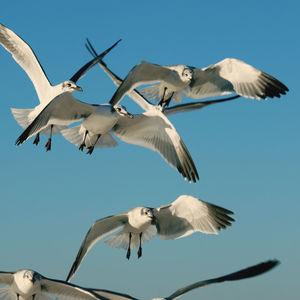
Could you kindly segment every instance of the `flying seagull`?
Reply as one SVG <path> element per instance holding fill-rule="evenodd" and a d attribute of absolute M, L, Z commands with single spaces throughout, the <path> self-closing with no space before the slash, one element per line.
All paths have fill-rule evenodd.
<path fill-rule="evenodd" d="M 229 216 L 234 212 L 218 206 L 208 203 L 189 195 L 182 195 L 176 199 L 173 203 L 156 208 L 142 207 L 136 207 L 126 212 L 101 219 L 95 222 L 89 230 L 84 239 L 79 250 L 76 258 L 66 279 L 68 281 L 72 278 L 79 267 L 81 262 L 93 245 L 101 239 L 114 232 L 120 229 L 122 230 L 108 238 L 105 243 L 113 247 L 127 249 L 126 259 L 130 259 L 131 249 L 138 247 L 138 258 L 142 257 L 142 244 L 150 239 L 155 235 L 164 239 L 175 239 L 187 236 L 197 231 L 208 234 L 218 234 L 218 230 L 224 229 L 235 220 Z"/>
<path fill-rule="evenodd" d="M 106 297 L 100 295 L 92 291 L 70 283 L 63 281 L 45 277 L 35 271 L 29 270 L 20 270 L 13 272 L 0 272 L 0 285 L 3 285 L 7 287 L 0 289 L 0 295 L 1 299 L 10 300 L 48 300 L 53 299 L 48 296 L 52 296 L 72 300 L 74 299 L 83 300 L 111 299 L 108 296 Z"/>
<path fill-rule="evenodd" d="M 249 98 L 264 99 L 268 97 L 279 97 L 287 92 L 288 88 L 282 83 L 273 77 L 240 60 L 232 58 L 227 58 L 213 65 L 203 68 L 198 68 L 181 65 L 163 66 L 143 61 L 136 65 L 127 75 L 122 83 L 111 98 L 110 103 L 114 105 L 119 103 L 126 94 L 133 89 L 141 85 L 158 83 L 158 84 L 140 89 L 140 91 L 145 97 L 153 99 L 163 107 L 167 106 L 172 99 L 176 102 L 180 102 L 184 96 L 190 97 L 194 99 L 201 99 L 205 98 L 225 95 L 235 93 L 241 96 Z"/>
<path fill-rule="evenodd" d="M 102 53 L 96 58 L 92 60 L 85 65 L 68 80 L 54 86 L 50 83 L 45 73 L 36 56 L 30 46 L 14 32 L 0 23 L 0 43 L 12 56 L 16 62 L 20 65 L 30 78 L 36 90 L 40 103 L 39 105 L 32 109 L 18 109 L 12 108 L 12 112 L 16 120 L 22 128 L 26 128 L 52 99 L 61 94 L 70 99 L 76 99 L 71 95 L 75 91 L 83 91 L 76 83 L 80 78 L 84 76 L 89 69 L 96 65 L 98 61 L 102 59 L 119 41 Z M 53 124 L 49 124 L 42 132 L 37 132 L 37 135 L 33 143 L 37 145 L 39 142 L 39 133 L 50 134 L 50 136 L 45 146 L 48 152 L 51 148 L 51 138 L 53 133 L 59 133 L 61 129 L 67 127 L 63 124 L 58 124 L 54 128 Z"/>
<path fill-rule="evenodd" d="M 165 115 L 169 115 L 184 112 L 188 112 L 203 108 L 210 105 L 214 104 L 221 103 L 236 99 L 240 97 L 239 94 L 231 97 L 214 100 L 201 101 L 182 104 L 176 105 L 171 106 L 173 107 L 162 107 L 162 111 Z M 128 92 L 128 96 L 137 103 L 140 107 L 146 111 L 153 109 L 153 104 L 148 101 L 142 94 L 140 94 L 138 90 L 134 89 Z M 103 60 L 97 62 L 104 71 L 111 79 L 118 88 L 123 81 L 123 80 L 110 70 L 104 62 Z M 85 45 L 87 49 L 91 54 L 94 58 L 98 56 L 97 52 L 89 40 L 88 38 Z"/>
<path fill-rule="evenodd" d="M 264 273 L 270 270 L 276 266 L 280 263 L 278 260 L 268 260 L 270 261 L 263 262 L 258 264 L 241 270 L 230 274 L 215 278 L 197 282 L 179 289 L 175 292 L 169 296 L 164 298 L 155 298 L 151 300 L 169 300 L 176 299 L 182 296 L 182 295 L 195 289 L 203 287 L 211 284 L 224 282 L 227 281 L 232 281 L 244 279 L 253 277 Z"/>

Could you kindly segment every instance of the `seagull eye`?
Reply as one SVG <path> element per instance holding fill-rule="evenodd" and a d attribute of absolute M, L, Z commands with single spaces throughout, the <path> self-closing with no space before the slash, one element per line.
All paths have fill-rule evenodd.
<path fill-rule="evenodd" d="M 71 84 L 69 83 L 66 85 L 69 87 L 71 87 Z"/>

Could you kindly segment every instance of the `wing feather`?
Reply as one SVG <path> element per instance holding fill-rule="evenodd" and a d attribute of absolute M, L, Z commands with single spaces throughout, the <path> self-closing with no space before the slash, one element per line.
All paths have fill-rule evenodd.
<path fill-rule="evenodd" d="M 175 200 L 172 204 L 155 209 L 156 224 L 158 233 L 158 236 L 164 239 L 174 239 L 183 237 L 191 234 L 194 232 L 198 231 L 209 234 L 218 234 L 218 230 L 224 229 L 228 226 L 235 220 L 229 216 L 233 212 L 218 206 L 208 203 L 189 195 L 182 195 Z"/>
<path fill-rule="evenodd" d="M 124 142 L 141 146 L 157 152 L 163 157 L 165 161 L 180 172 L 187 180 L 195 182 L 199 177 L 196 168 L 190 155 L 187 149 L 176 130 L 169 120 L 164 115 L 160 110 L 154 107 L 154 108 L 142 114 L 135 115 L 133 119 L 121 118 L 119 120 L 113 129 L 113 133 Z"/>
<path fill-rule="evenodd" d="M 52 87 L 45 73 L 36 56 L 30 46 L 21 38 L 11 30 L 0 23 L 0 42 L 5 49 L 10 52 L 15 61 L 20 65 L 27 74 L 33 83 L 39 98 L 40 102 L 46 103 L 49 101 L 48 96 Z"/>
<path fill-rule="evenodd" d="M 86 235 L 81 245 L 75 260 L 67 277 L 66 281 L 68 281 L 72 278 L 79 267 L 81 262 L 85 256 L 94 244 L 98 242 L 99 240 L 116 231 L 125 224 L 126 224 L 128 220 L 127 213 L 123 213 L 118 215 L 110 216 L 96 221 L 89 230 Z"/>

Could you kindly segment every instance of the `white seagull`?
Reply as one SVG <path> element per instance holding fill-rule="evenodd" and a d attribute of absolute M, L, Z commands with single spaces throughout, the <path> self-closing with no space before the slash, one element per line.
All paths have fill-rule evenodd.
<path fill-rule="evenodd" d="M 92 291 L 67 282 L 54 279 L 47 278 L 35 271 L 29 270 L 20 270 L 13 272 L 0 272 L 0 286 L 7 286 L 0 289 L 0 298 L 4 300 L 52 300 L 51 296 L 72 300 L 74 299 L 83 300 L 111 299 L 109 297 L 105 297 L 95 293 Z"/>
<path fill-rule="evenodd" d="M 215 278 L 201 281 L 194 283 L 179 289 L 169 296 L 164 298 L 154 298 L 151 300 L 171 300 L 176 299 L 189 292 L 195 289 L 203 287 L 212 284 L 217 283 L 221 283 L 227 281 L 233 281 L 245 279 L 257 276 L 269 271 L 281 263 L 277 260 L 269 260 L 247 268 L 238 271 L 230 274 Z M 95 293 L 105 297 L 109 296 L 111 300 L 127 300 L 125 299 L 139 300 L 127 294 L 119 293 L 107 290 L 90 289 Z"/>
<path fill-rule="evenodd" d="M 150 239 L 155 235 L 164 239 L 175 239 L 187 236 L 197 231 L 208 234 L 218 234 L 218 230 L 224 229 L 235 220 L 229 216 L 234 212 L 218 206 L 208 203 L 189 195 L 182 195 L 176 199 L 173 203 L 156 208 L 142 207 L 136 207 L 126 212 L 101 219 L 95 222 L 89 230 L 84 239 L 79 250 L 76 258 L 66 279 L 68 281 L 72 278 L 79 267 L 81 262 L 93 245 L 101 239 L 114 232 L 119 229 L 123 229 L 104 242 L 112 247 L 127 249 L 126 258 L 130 259 L 131 250 L 139 246 L 138 253 L 138 258 L 142 257 L 142 244 Z"/>
<path fill-rule="evenodd" d="M 36 90 L 40 103 L 39 105 L 32 109 L 19 109 L 11 108 L 12 112 L 16 120 L 22 128 L 26 128 L 37 116 L 50 101 L 58 95 L 63 94 L 65 98 L 76 99 L 71 95 L 75 91 L 82 91 L 81 87 L 77 86 L 76 82 L 91 68 L 111 50 L 119 41 L 100 55 L 99 57 L 94 59 L 88 63 L 72 76 L 70 80 L 65 81 L 57 85 L 52 86 L 47 77 L 35 54 L 29 45 L 15 33 L 0 23 L 0 43 L 12 56 L 16 62 L 20 65 L 30 78 Z M 55 133 L 59 133 L 62 128 L 66 128 L 65 124 L 56 124 L 55 128 L 51 123 L 48 127 L 44 128 L 42 132 L 38 132 L 36 138 L 33 143 L 37 145 L 39 142 L 39 133 L 48 134 L 50 133 L 50 137 L 45 146 L 48 152 L 51 148 L 51 136 Z"/>
<path fill-rule="evenodd" d="M 110 101 L 113 105 L 118 104 L 127 93 L 139 85 L 158 83 L 156 85 L 140 89 L 140 92 L 146 97 L 154 99 L 163 107 L 167 106 L 172 99 L 176 102 L 180 102 L 184 96 L 190 97 L 196 99 L 201 99 L 205 98 L 225 95 L 235 93 L 241 96 L 250 98 L 263 99 L 270 97 L 280 97 L 280 94 L 285 94 L 288 89 L 285 85 L 273 77 L 263 72 L 240 60 L 232 58 L 227 58 L 215 64 L 204 68 L 198 68 L 181 65 L 163 66 L 146 62 L 141 62 L 134 67 L 127 75 L 123 82 L 115 92 Z"/>
<path fill-rule="evenodd" d="M 193 110 L 201 109 L 209 105 L 225 102 L 236 99 L 240 97 L 239 94 L 231 97 L 214 100 L 201 101 L 182 104 L 176 105 L 171 106 L 173 107 L 165 107 L 161 110 L 165 115 L 169 115 L 184 112 L 195 111 Z M 128 92 L 128 96 L 137 103 L 140 107 L 146 111 L 153 110 L 154 105 L 147 100 L 144 96 L 140 94 L 138 90 L 134 89 Z M 102 59 L 98 64 L 111 79 L 118 88 L 123 81 L 123 80 L 110 70 Z M 94 58 L 98 56 L 97 52 L 89 40 L 87 38 L 86 48 L 91 54 Z"/>

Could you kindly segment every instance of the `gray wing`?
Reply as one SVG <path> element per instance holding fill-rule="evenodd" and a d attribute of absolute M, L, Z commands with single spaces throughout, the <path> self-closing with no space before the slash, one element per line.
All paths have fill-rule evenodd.
<path fill-rule="evenodd" d="M 214 65 L 212 65 L 206 68 L 193 68 L 194 73 L 193 78 L 189 86 L 184 91 L 186 96 L 197 99 L 219 96 L 232 93 L 236 93 L 242 96 L 257 99 L 271 97 L 280 97 L 280 94 L 286 94 L 288 88 L 282 83 L 273 77 L 263 72 L 240 60 L 227 58 Z"/>
<path fill-rule="evenodd" d="M 171 70 L 167 67 L 154 64 L 147 62 L 141 62 L 135 66 L 127 75 L 122 83 L 116 91 L 112 97 L 109 103 L 113 105 L 118 104 L 127 93 L 132 90 L 136 87 L 140 85 L 147 84 L 151 84 L 162 81 L 170 74 Z"/>
<path fill-rule="evenodd" d="M 0 272 L 0 286 L 3 285 L 11 285 L 14 279 L 13 274 L 15 273 L 9 272 Z"/>
<path fill-rule="evenodd" d="M 116 215 L 107 217 L 96 221 L 89 230 L 86 235 L 81 245 L 75 260 L 71 268 L 67 277 L 66 281 L 70 281 L 79 267 L 81 262 L 93 245 L 101 239 L 112 233 L 116 231 L 121 227 L 129 221 L 126 213 Z"/>
<path fill-rule="evenodd" d="M 72 300 L 74 299 L 87 300 L 94 300 L 101 299 L 106 300 L 107 298 L 100 295 L 94 294 L 93 292 L 79 286 L 63 281 L 51 279 L 43 277 L 40 281 L 41 287 L 42 292 L 44 292 L 56 297 Z"/>
<path fill-rule="evenodd" d="M 178 290 L 168 297 L 163 299 L 170 300 L 175 299 L 188 292 L 197 288 L 203 287 L 210 284 L 223 282 L 226 281 L 232 281 L 244 279 L 253 277 L 259 275 L 260 275 L 270 270 L 276 266 L 280 263 L 278 260 L 271 260 L 264 262 L 230 274 L 224 276 L 211 279 L 197 282 L 193 284 L 189 285 Z"/>
<path fill-rule="evenodd" d="M 128 299 L 135 300 L 140 300 L 138 299 L 133 297 L 127 294 L 119 293 L 112 291 L 108 290 L 92 289 L 88 289 L 90 290 L 94 293 L 107 298 L 111 300 L 124 300 Z"/>
<path fill-rule="evenodd" d="M 121 39 L 115 43 L 114 44 L 99 55 L 96 55 L 95 58 L 90 61 L 81 68 L 72 76 L 70 80 L 76 83 L 79 79 L 83 77 L 86 73 L 103 59 L 105 55 L 111 51 L 121 40 Z"/>
<path fill-rule="evenodd" d="M 27 139 L 36 134 L 44 129 L 49 125 L 68 125 L 74 122 L 79 121 L 87 117 L 95 110 L 95 106 L 82 102 L 74 98 L 71 93 L 66 92 L 57 96 L 51 101 L 48 104 L 18 138 L 16 141 L 16 145 L 20 145 Z"/>
<path fill-rule="evenodd" d="M 1 24 L 0 25 L 0 42 L 5 49 L 10 52 L 15 61 L 20 65 L 27 74 L 33 83 L 36 90 L 41 103 L 49 100 L 48 99 L 47 95 L 52 87 L 45 73 L 33 51 L 29 45 L 10 29 Z"/>
<path fill-rule="evenodd" d="M 181 238 L 197 231 L 209 234 L 218 234 L 218 230 L 224 229 L 235 220 L 228 215 L 234 214 L 233 212 L 218 206 L 203 201 L 193 196 L 187 195 L 182 195 L 176 199 L 173 203 L 166 205 L 154 210 L 154 215 L 156 218 L 157 235 L 161 238 L 166 239 L 172 239 Z"/>
<path fill-rule="evenodd" d="M 204 101 L 198 102 L 194 102 L 183 104 L 175 105 L 170 107 L 166 107 L 163 111 L 164 114 L 166 115 L 170 115 L 183 112 L 188 112 L 201 109 L 210 105 L 220 103 L 225 102 L 236 99 L 240 97 L 239 95 L 221 99 Z"/>
<path fill-rule="evenodd" d="M 136 115 L 131 119 L 124 117 L 120 118 L 112 131 L 120 139 L 127 143 L 138 145 L 150 149 L 159 153 L 169 165 L 175 168 L 181 173 L 183 177 L 190 181 L 196 182 L 199 178 L 198 173 L 189 152 L 173 125 L 161 111 L 158 107 L 153 106 L 153 108 L 142 114 Z"/>

